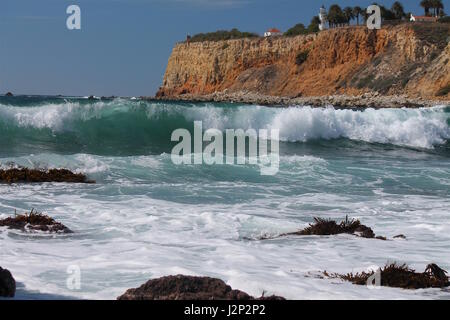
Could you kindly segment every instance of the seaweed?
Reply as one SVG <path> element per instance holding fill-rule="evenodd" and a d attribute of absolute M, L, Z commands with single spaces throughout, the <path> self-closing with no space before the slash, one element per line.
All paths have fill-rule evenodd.
<path fill-rule="evenodd" d="M 15 216 L 0 220 L 0 227 L 7 227 L 13 229 L 24 231 L 39 231 L 53 233 L 72 233 L 72 231 L 61 223 L 57 222 L 52 218 L 37 212 L 32 209 L 30 213 L 27 213 L 20 215 L 15 214 Z"/>
<path fill-rule="evenodd" d="M 72 171 L 65 169 L 51 169 L 47 170 L 39 169 L 31 169 L 19 167 L 19 168 L 4 169 L 0 169 L 0 182 L 11 184 L 14 183 L 32 183 L 53 182 L 80 183 L 95 183 L 95 181 L 89 180 L 87 178 L 84 174 L 78 173 L 73 173 Z"/>
<path fill-rule="evenodd" d="M 405 264 L 392 263 L 376 271 L 380 273 L 381 286 L 392 287 L 407 289 L 444 288 L 450 286 L 449 278 L 446 276 L 447 272 L 439 267 L 435 264 L 429 264 L 423 273 L 419 273 L 411 269 Z M 351 273 L 344 275 L 335 274 L 330 276 L 327 272 L 323 272 L 325 276 L 339 278 L 357 285 L 367 285 L 368 281 L 377 273 L 373 271 L 371 272 L 364 272 L 355 274 Z"/>
<path fill-rule="evenodd" d="M 346 219 L 339 224 L 335 221 L 331 220 L 318 218 L 314 218 L 315 222 L 305 229 L 297 232 L 284 234 L 280 236 L 288 236 L 295 235 L 299 236 L 316 235 L 320 235 L 325 236 L 343 234 L 353 234 L 364 238 L 373 239 L 386 240 L 386 237 L 377 237 L 371 228 L 364 225 L 358 220 L 352 219 L 350 221 L 347 215 Z"/>

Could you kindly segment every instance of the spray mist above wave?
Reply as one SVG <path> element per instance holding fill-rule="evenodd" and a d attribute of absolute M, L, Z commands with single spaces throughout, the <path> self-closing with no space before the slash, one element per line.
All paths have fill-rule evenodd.
<path fill-rule="evenodd" d="M 153 139 L 159 143 L 169 143 L 172 130 L 179 128 L 193 129 L 193 121 L 203 121 L 203 128 L 232 129 L 280 129 L 280 140 L 288 142 L 306 142 L 311 140 L 344 138 L 372 143 L 378 143 L 430 149 L 437 145 L 445 144 L 450 137 L 449 110 L 445 107 L 410 109 L 393 109 L 339 110 L 331 107 L 323 108 L 300 107 L 280 108 L 273 108 L 257 106 L 238 106 L 226 104 L 203 103 L 199 104 L 158 102 L 132 101 L 124 99 L 118 99 L 108 102 L 101 101 L 93 102 L 67 101 L 60 103 L 41 104 L 34 107 L 22 107 L 0 104 L 0 131 L 14 127 L 14 135 L 20 135 L 20 130 L 50 130 L 52 135 L 61 135 L 71 131 L 79 140 L 89 133 L 89 139 L 103 139 L 97 143 L 104 143 L 116 139 L 125 142 L 128 135 L 132 139 Z"/>

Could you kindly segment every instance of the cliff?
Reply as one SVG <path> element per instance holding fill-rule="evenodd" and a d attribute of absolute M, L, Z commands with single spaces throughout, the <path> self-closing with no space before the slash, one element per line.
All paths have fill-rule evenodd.
<path fill-rule="evenodd" d="M 324 31 L 317 34 L 293 37 L 246 39 L 216 42 L 180 43 L 176 45 L 169 60 L 162 87 L 157 93 L 157 97 L 170 99 L 188 97 L 193 98 L 220 93 L 228 95 L 242 92 L 270 96 L 293 98 L 338 95 L 354 96 L 371 94 L 388 96 L 399 95 L 409 98 L 417 98 L 433 100 L 449 100 L 450 70 L 450 44 L 448 40 L 450 33 L 450 24 L 403 24 L 395 26 L 387 26 L 373 32 L 365 27 L 348 27 Z"/>

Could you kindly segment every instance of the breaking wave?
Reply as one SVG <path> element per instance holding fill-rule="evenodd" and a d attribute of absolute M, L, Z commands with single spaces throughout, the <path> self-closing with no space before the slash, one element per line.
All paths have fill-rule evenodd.
<path fill-rule="evenodd" d="M 446 144 L 450 137 L 450 108 L 443 106 L 431 108 L 407 109 L 373 109 L 359 110 L 303 107 L 275 108 L 241 105 L 203 103 L 199 104 L 185 103 L 151 102 L 121 99 L 94 102 L 77 99 L 61 100 L 24 106 L 0 104 L 0 147 L 10 147 L 24 145 L 53 150 L 77 152 L 108 153 L 120 147 L 123 153 L 136 154 L 152 152 L 165 152 L 170 144 L 171 133 L 179 128 L 193 129 L 193 121 L 202 121 L 204 129 L 213 128 L 222 129 L 279 129 L 281 141 L 296 143 L 318 140 L 347 139 L 359 141 L 427 149 Z"/>

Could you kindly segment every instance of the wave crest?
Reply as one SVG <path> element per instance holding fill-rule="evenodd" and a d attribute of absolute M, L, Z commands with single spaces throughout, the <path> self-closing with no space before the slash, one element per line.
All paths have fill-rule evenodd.
<path fill-rule="evenodd" d="M 280 129 L 280 140 L 288 142 L 306 142 L 311 140 L 344 138 L 372 143 L 378 143 L 430 149 L 437 145 L 445 144 L 450 138 L 449 111 L 446 107 L 411 109 L 389 109 L 341 110 L 330 107 L 324 108 L 301 107 L 279 108 L 206 103 L 200 104 L 152 102 L 118 99 L 107 102 L 66 101 L 61 103 L 54 103 L 23 107 L 0 104 L 0 132 L 5 136 L 12 135 L 16 138 L 22 135 L 29 137 L 31 133 L 25 130 L 34 130 L 37 136 L 46 130 L 50 130 L 53 138 L 69 134 L 78 140 L 73 142 L 107 144 L 112 141 L 118 141 L 122 144 L 128 141 L 137 144 L 144 144 L 151 140 L 153 144 L 168 144 L 173 130 L 180 128 L 193 129 L 193 121 L 203 121 L 204 129 L 213 128 L 222 129 Z"/>

